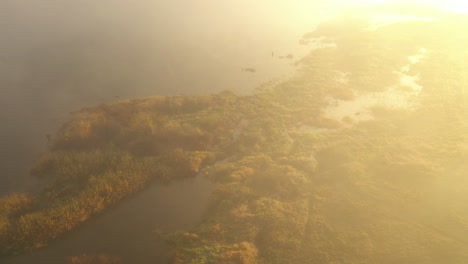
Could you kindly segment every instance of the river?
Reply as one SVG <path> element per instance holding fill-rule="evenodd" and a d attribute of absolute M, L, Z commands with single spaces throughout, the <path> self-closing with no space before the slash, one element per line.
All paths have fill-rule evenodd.
<path fill-rule="evenodd" d="M 297 15 L 298 7 L 279 5 L 264 1 L 253 4 L 247 1 L 233 3 L 214 1 L 126 1 L 122 0 L 104 1 L 45 1 L 4 0 L 0 5 L 0 195 L 16 191 L 34 191 L 38 188 L 35 181 L 29 176 L 29 171 L 35 160 L 47 150 L 47 135 L 52 135 L 68 118 L 71 112 L 85 107 L 108 102 L 153 95 L 195 95 L 213 93 L 228 89 L 240 94 L 251 93 L 259 84 L 284 78 L 294 71 L 293 61 L 307 53 L 309 47 L 298 44 L 300 37 L 311 29 L 324 15 L 318 15 L 312 18 L 306 14 Z M 64 263 L 67 256 L 86 254 L 106 254 L 120 256 L 127 263 L 161 263 L 168 257 L 162 241 L 157 241 L 152 231 L 157 228 L 171 231 L 190 228 L 199 223 L 207 205 L 209 195 L 213 185 L 205 179 L 197 178 L 167 186 L 153 185 L 141 193 L 112 208 L 46 248 L 27 255 L 0 260 L 4 263 Z"/>
<path fill-rule="evenodd" d="M 167 249 L 162 241 L 157 238 L 156 231 L 160 230 L 166 233 L 189 229 L 201 221 L 214 186 L 209 180 L 200 175 L 196 178 L 186 180 L 168 185 L 152 185 L 142 192 L 126 200 L 83 225 L 75 231 L 52 243 L 48 247 L 23 256 L 13 257 L 1 260 L 2 264 L 23 264 L 36 263 L 59 264 L 65 263 L 70 256 L 95 255 L 106 255 L 120 258 L 123 263 L 166 263 L 169 257 Z"/>
<path fill-rule="evenodd" d="M 302 35 L 313 30 L 317 23 L 335 14 L 342 1 L 272 1 L 268 0 L 246 1 L 185 1 L 105 0 L 101 1 L 7 0 L 0 2 L 0 195 L 15 191 L 33 191 L 38 188 L 28 173 L 35 160 L 46 151 L 47 135 L 51 135 L 68 119 L 70 112 L 89 106 L 109 102 L 153 95 L 199 95 L 231 90 L 239 94 L 251 93 L 259 84 L 283 79 L 294 72 L 293 62 L 307 53 L 312 47 L 298 44 Z M 159 228 L 169 231 L 189 229 L 199 223 L 208 204 L 210 192 L 215 187 L 207 180 L 200 177 L 166 186 L 153 185 L 90 221 L 46 248 L 28 255 L 2 260 L 2 263 L 64 263 L 67 256 L 85 254 L 106 254 L 119 256 L 127 263 L 162 263 L 167 257 L 166 249 L 152 231 Z M 350 113 L 350 106 L 346 106 L 347 102 L 339 102 L 327 110 L 331 116 L 341 120 L 343 112 Z M 402 85 L 415 84 L 416 77 L 405 75 L 402 68 Z M 368 99 L 363 99 L 351 105 L 360 105 L 352 113 L 365 111 Z"/>
<path fill-rule="evenodd" d="M 83 107 L 118 100 L 152 95 L 205 94 L 229 89 L 241 93 L 248 93 L 260 84 L 286 76 L 293 71 L 292 63 L 307 52 L 308 47 L 299 45 L 297 40 L 323 17 L 317 16 L 306 23 L 300 21 L 292 6 L 289 11 L 278 5 L 262 3 L 250 4 L 245 0 L 235 4 L 221 4 L 214 1 L 133 1 L 57 1 L 47 0 L 38 2 L 5 0 L 0 3 L 0 185 L 0 194 L 33 187 L 27 174 L 35 159 L 46 150 L 46 134 L 52 134 L 67 120 L 69 113 Z M 290 54 L 294 55 L 293 59 L 280 59 Z M 277 16 L 280 11 L 284 12 L 279 20 Z M 255 71 L 242 71 L 248 67 Z"/>

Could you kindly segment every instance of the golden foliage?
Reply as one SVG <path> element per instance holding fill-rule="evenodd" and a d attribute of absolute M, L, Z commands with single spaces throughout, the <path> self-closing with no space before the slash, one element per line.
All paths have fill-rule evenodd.
<path fill-rule="evenodd" d="M 258 250 L 254 244 L 247 242 L 242 242 L 235 245 L 224 251 L 218 261 L 218 263 L 223 264 L 254 264 L 258 263 Z"/>
<path fill-rule="evenodd" d="M 34 202 L 32 197 L 28 194 L 24 193 L 13 193 L 6 196 L 0 198 L 0 215 L 6 216 L 10 216 L 19 214 L 26 210 L 30 209 L 33 205 Z"/>

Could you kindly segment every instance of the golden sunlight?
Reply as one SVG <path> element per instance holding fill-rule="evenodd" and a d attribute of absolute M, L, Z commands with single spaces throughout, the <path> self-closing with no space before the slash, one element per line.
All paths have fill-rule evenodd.
<path fill-rule="evenodd" d="M 417 0 L 403 1 L 381 0 L 358 0 L 354 1 L 345 1 L 351 5 L 356 5 L 373 6 L 385 3 L 394 3 L 417 4 L 426 5 L 430 7 L 433 7 L 442 11 L 452 12 L 457 13 L 468 13 L 468 2 L 456 0 Z"/>
<path fill-rule="evenodd" d="M 376 6 L 382 4 L 394 3 L 409 4 L 418 4 L 436 8 L 445 11 L 459 13 L 468 13 L 468 2 L 456 0 L 412 0 L 406 1 L 384 0 L 349 0 L 341 1 L 336 0 L 332 1 L 328 1 L 330 7 L 333 7 L 338 10 L 347 8 L 352 7 L 367 7 Z M 317 4 L 315 1 L 299 0 L 299 2 L 302 2 L 303 6 L 316 6 Z"/>
<path fill-rule="evenodd" d="M 311 27 L 319 21 L 330 18 L 345 12 L 358 10 L 362 8 L 366 9 L 388 4 L 392 6 L 392 10 L 398 13 L 408 13 L 408 7 L 410 7 L 410 12 L 418 12 L 423 15 L 426 11 L 438 11 L 462 14 L 468 14 L 468 2 L 455 0 L 410 0 L 406 1 L 394 0 L 332 0 L 324 2 L 305 0 L 300 0 L 290 1 L 280 0 L 270 1 L 268 1 L 268 6 L 273 6 L 277 11 L 275 19 L 279 17 L 283 17 L 287 14 L 294 14 L 288 17 L 290 21 Z M 411 8 L 412 7 L 422 6 L 421 10 Z M 260 9 L 264 7 L 264 1 L 261 1 L 262 4 Z M 252 5 L 249 1 L 247 5 Z"/>

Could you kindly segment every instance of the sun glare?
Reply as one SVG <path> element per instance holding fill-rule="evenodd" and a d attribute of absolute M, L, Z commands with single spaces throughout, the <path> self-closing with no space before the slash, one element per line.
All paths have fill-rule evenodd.
<path fill-rule="evenodd" d="M 358 1 L 349 1 L 351 5 L 354 2 L 358 5 L 374 6 L 380 4 L 396 2 L 403 3 L 411 3 L 424 5 L 448 12 L 461 13 L 468 13 L 468 2 L 457 0 L 417 0 L 403 1 L 381 0 L 356 0 Z"/>
<path fill-rule="evenodd" d="M 383 5 L 395 3 L 393 11 L 408 14 L 408 10 L 404 6 L 420 5 L 425 10 L 420 10 L 423 12 L 429 10 L 446 12 L 460 14 L 468 14 L 468 1 L 452 0 L 333 0 L 317 3 L 320 1 L 302 0 L 287 1 L 283 0 L 276 0 L 277 7 L 281 10 L 279 14 L 284 14 L 285 10 L 287 10 L 296 16 L 292 20 L 298 20 L 304 24 L 314 24 L 321 20 L 330 18 L 345 12 L 364 9 L 376 7 Z M 313 16 L 310 15 L 317 9 L 321 9 L 319 13 Z M 400 11 L 395 7 L 401 4 L 402 8 Z M 418 12 L 417 8 L 416 10 L 411 10 Z"/>
<path fill-rule="evenodd" d="M 452 2 L 447 9 L 448 10 L 453 12 L 458 13 L 468 14 L 468 2 L 460 1 L 452 1 Z"/>

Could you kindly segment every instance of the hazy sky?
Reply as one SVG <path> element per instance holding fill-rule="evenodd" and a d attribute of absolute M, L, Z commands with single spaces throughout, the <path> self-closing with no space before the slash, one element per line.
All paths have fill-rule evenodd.
<path fill-rule="evenodd" d="M 46 41 L 48 36 L 67 36 L 110 26 L 145 31 L 157 24 L 172 22 L 165 27 L 169 30 L 176 28 L 196 28 L 201 31 L 207 30 L 214 31 L 232 27 L 263 27 L 266 31 L 272 28 L 279 29 L 297 30 L 301 27 L 306 28 L 335 13 L 339 10 L 351 6 L 367 6 L 391 1 L 388 0 L 355 0 L 351 1 L 341 0 L 318 1 L 304 0 L 239 0 L 235 1 L 221 0 L 105 0 L 98 1 L 84 0 L 79 1 L 73 0 L 60 1 L 56 0 L 43 0 L 39 1 L 21 0 L 1 0 L 0 5 L 0 28 L 2 35 L 2 43 L 10 36 L 17 38 L 20 33 L 27 34 L 29 38 L 35 38 L 35 41 Z M 463 1 L 447 0 L 414 0 L 405 2 L 415 2 L 435 5 L 450 9 L 467 10 Z M 178 18 L 178 23 L 174 24 L 174 17 Z"/>
<path fill-rule="evenodd" d="M 87 0 L 75 1 L 43 0 L 39 1 L 21 0 L 1 0 L 0 5 L 0 25 L 2 33 L 2 42 L 10 36 L 16 36 L 20 33 L 26 34 L 32 38 L 45 40 L 50 34 L 64 36 L 76 34 L 101 27 L 111 26 L 136 30 L 136 24 L 140 30 L 147 30 L 157 23 L 172 22 L 167 25 L 167 29 L 191 27 L 200 30 L 221 30 L 227 27 L 240 27 L 245 26 L 270 28 L 296 30 L 300 27 L 310 27 L 325 17 L 332 15 L 341 9 L 351 6 L 366 6 L 389 2 L 388 0 L 318 1 L 304 0 L 239 0 L 235 1 L 221 0 L 108 0 L 95 1 Z M 415 0 L 406 2 L 415 2 L 432 4 L 449 8 L 463 10 L 465 5 L 462 1 L 448 0 Z M 174 17 L 178 18 L 178 24 L 172 23 Z"/>

